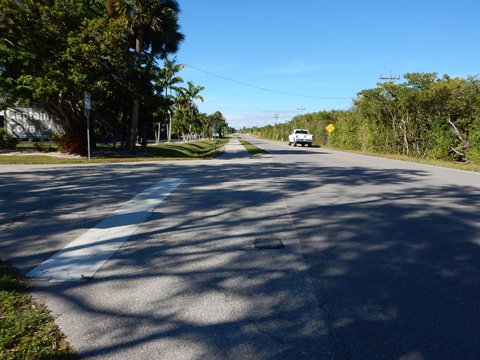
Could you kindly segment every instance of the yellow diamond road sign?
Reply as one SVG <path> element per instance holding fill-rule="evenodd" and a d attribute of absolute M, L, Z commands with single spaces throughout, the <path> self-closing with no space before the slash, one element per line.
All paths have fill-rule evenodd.
<path fill-rule="evenodd" d="M 334 128 L 333 124 L 330 123 L 325 129 L 330 133 L 332 133 L 334 131 L 335 127 Z"/>

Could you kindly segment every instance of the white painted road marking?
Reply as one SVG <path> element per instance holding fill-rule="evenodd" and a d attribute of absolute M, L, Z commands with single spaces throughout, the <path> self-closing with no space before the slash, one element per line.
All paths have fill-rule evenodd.
<path fill-rule="evenodd" d="M 129 238 L 148 217 L 154 209 L 174 191 L 186 179 L 164 179 L 135 197 L 126 203 L 111 215 L 100 222 L 93 228 L 70 243 L 61 250 L 32 270 L 27 275 L 33 278 L 48 280 L 54 282 L 79 280 L 92 277 L 100 268 Z"/>

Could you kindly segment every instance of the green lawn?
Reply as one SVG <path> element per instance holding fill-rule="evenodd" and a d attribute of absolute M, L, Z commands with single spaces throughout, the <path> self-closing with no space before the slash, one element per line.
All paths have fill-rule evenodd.
<path fill-rule="evenodd" d="M 28 294 L 27 281 L 11 266 L 0 260 L 0 360 L 17 360 L 77 359 L 78 357 L 66 341 L 65 337 L 55 324 L 54 320 L 49 311 L 45 306 L 34 302 Z"/>
<path fill-rule="evenodd" d="M 146 150 L 150 156 L 172 158 L 186 158 L 190 159 L 195 158 L 212 158 L 218 156 L 224 146 L 228 141 L 228 139 L 219 139 L 215 140 L 207 140 L 185 143 L 162 143 L 158 145 L 154 145 L 148 146 Z"/>
<path fill-rule="evenodd" d="M 239 140 L 241 143 L 251 155 L 254 155 L 259 156 L 268 154 L 268 152 L 263 149 L 260 148 L 243 139 L 239 139 Z"/>
<path fill-rule="evenodd" d="M 105 163 L 128 162 L 153 161 L 170 160 L 174 159 L 179 160 L 204 159 L 209 159 L 214 158 L 222 153 L 224 145 L 229 139 L 217 139 L 215 140 L 204 140 L 186 143 L 162 143 L 158 145 L 149 145 L 144 149 L 138 148 L 135 155 L 120 152 L 118 149 L 99 145 L 92 153 L 90 161 L 87 157 L 74 158 L 72 157 L 59 157 L 51 156 L 46 153 L 43 155 L 32 155 L 27 152 L 36 149 L 31 145 L 24 144 L 16 148 L 26 154 L 18 155 L 10 155 L 0 154 L 0 164 L 66 164 L 89 163 Z"/>
<path fill-rule="evenodd" d="M 449 168 L 467 171 L 480 172 L 480 164 L 472 163 L 461 163 L 449 161 L 424 158 L 411 157 L 402 155 L 377 153 L 362 151 L 347 150 L 324 146 L 326 149 L 330 148 L 334 150 L 353 153 L 364 155 L 372 156 L 403 161 L 410 162 L 427 165 Z"/>

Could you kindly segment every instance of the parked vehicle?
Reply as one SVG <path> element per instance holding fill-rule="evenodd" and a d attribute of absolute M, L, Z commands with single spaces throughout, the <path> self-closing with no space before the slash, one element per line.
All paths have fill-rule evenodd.
<path fill-rule="evenodd" d="M 313 135 L 309 133 L 309 131 L 305 129 L 294 129 L 289 135 L 289 140 L 288 144 L 289 146 L 293 144 L 293 146 L 297 146 L 295 145 L 300 144 L 303 146 L 307 145 L 308 147 L 312 146 L 313 140 Z"/>

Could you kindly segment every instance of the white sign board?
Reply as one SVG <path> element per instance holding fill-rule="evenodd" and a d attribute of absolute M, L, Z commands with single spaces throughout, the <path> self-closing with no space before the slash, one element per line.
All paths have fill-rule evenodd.
<path fill-rule="evenodd" d="M 20 138 L 37 138 L 48 137 L 53 134 L 64 134 L 64 128 L 60 120 L 44 110 L 40 108 L 29 108 L 18 107 L 14 108 L 8 108 L 5 112 L 5 128 L 8 135 L 14 136 Z"/>
<path fill-rule="evenodd" d="M 84 93 L 84 102 L 85 110 L 90 110 L 92 109 L 91 98 L 90 93 L 86 91 Z"/>

